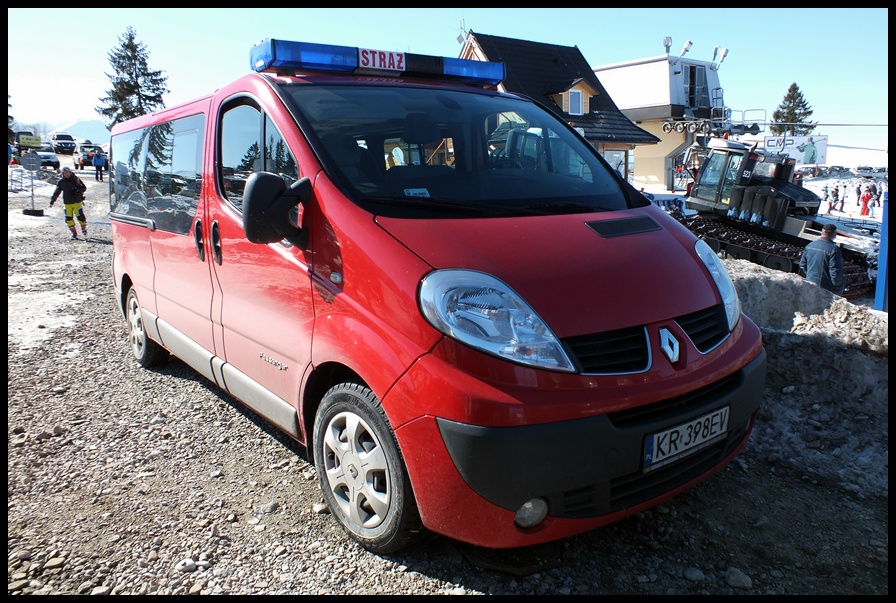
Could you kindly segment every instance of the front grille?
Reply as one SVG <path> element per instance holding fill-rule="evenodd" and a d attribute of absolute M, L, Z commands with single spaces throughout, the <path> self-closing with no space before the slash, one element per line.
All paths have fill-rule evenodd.
<path fill-rule="evenodd" d="M 581 373 L 592 374 L 613 374 L 641 372 L 648 369 L 650 361 L 650 355 L 646 327 L 640 326 L 600 333 L 571 337 L 563 340 L 564 345 L 575 360 Z"/>
<path fill-rule="evenodd" d="M 645 326 L 637 326 L 611 331 L 571 337 L 562 340 L 567 351 L 574 360 L 580 373 L 587 374 L 622 374 L 643 372 L 649 368 L 651 359 L 647 330 Z M 722 304 L 721 304 L 674 319 L 700 352 L 704 354 L 711 350 L 727 337 L 729 333 L 725 310 Z"/>
<path fill-rule="evenodd" d="M 729 333 L 726 313 L 722 303 L 712 307 L 677 318 L 675 320 L 701 353 L 707 353 L 727 337 Z"/>

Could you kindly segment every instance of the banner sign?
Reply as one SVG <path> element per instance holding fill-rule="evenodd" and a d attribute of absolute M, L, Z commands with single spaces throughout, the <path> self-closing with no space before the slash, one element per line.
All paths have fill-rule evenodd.
<path fill-rule="evenodd" d="M 826 155 L 827 151 L 828 137 L 815 135 L 801 136 L 779 135 L 781 136 L 767 136 L 764 140 L 764 148 L 770 152 L 781 154 L 786 154 L 790 157 L 795 159 L 797 165 L 823 165 L 827 163 Z"/>

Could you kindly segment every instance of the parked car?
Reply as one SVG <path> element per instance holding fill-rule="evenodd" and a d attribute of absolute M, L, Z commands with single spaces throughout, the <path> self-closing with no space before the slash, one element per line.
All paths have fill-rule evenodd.
<path fill-rule="evenodd" d="M 820 175 L 819 170 L 819 166 L 812 164 L 807 164 L 796 168 L 795 173 L 800 175 L 804 178 L 812 178 L 816 177 Z"/>
<path fill-rule="evenodd" d="M 871 178 L 874 176 L 874 170 L 869 166 L 860 166 L 855 169 L 855 174 L 860 177 Z"/>
<path fill-rule="evenodd" d="M 47 143 L 40 146 L 40 147 L 33 149 L 41 158 L 41 167 L 49 167 L 55 170 L 59 170 L 60 166 L 60 161 L 51 144 Z"/>
<path fill-rule="evenodd" d="M 77 149 L 73 154 L 73 163 L 75 168 L 84 170 L 85 166 L 89 169 L 93 167 L 92 163 L 94 152 L 99 149 L 101 149 L 100 145 L 85 142 L 78 145 Z"/>
<path fill-rule="evenodd" d="M 77 145 L 73 136 L 65 132 L 56 132 L 51 137 L 51 142 L 56 153 L 70 155 L 74 153 Z"/>
<path fill-rule="evenodd" d="M 873 169 L 873 176 L 879 178 L 888 178 L 888 167 L 877 167 Z"/>

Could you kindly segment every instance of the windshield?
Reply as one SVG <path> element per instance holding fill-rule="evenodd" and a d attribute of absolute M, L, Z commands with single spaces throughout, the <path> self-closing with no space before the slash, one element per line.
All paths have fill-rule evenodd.
<path fill-rule="evenodd" d="M 431 87 L 364 84 L 282 85 L 333 180 L 357 202 L 375 213 L 406 216 L 424 212 L 450 212 L 474 215 L 517 215 L 618 210 L 631 207 L 616 177 L 588 143 L 555 116 L 535 103 L 492 92 Z"/>

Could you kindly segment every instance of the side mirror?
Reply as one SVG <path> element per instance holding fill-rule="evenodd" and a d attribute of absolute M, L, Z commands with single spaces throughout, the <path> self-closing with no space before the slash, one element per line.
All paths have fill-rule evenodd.
<path fill-rule="evenodd" d="M 301 203 L 306 202 L 311 198 L 311 181 L 306 177 L 300 179 L 287 188 L 286 183 L 279 175 L 267 172 L 255 172 L 247 180 L 243 193 L 243 222 L 245 235 L 250 242 L 264 244 L 274 243 L 284 239 L 297 246 L 302 246 L 304 242 L 303 230 L 292 223 L 289 218 L 290 212 Z"/>

